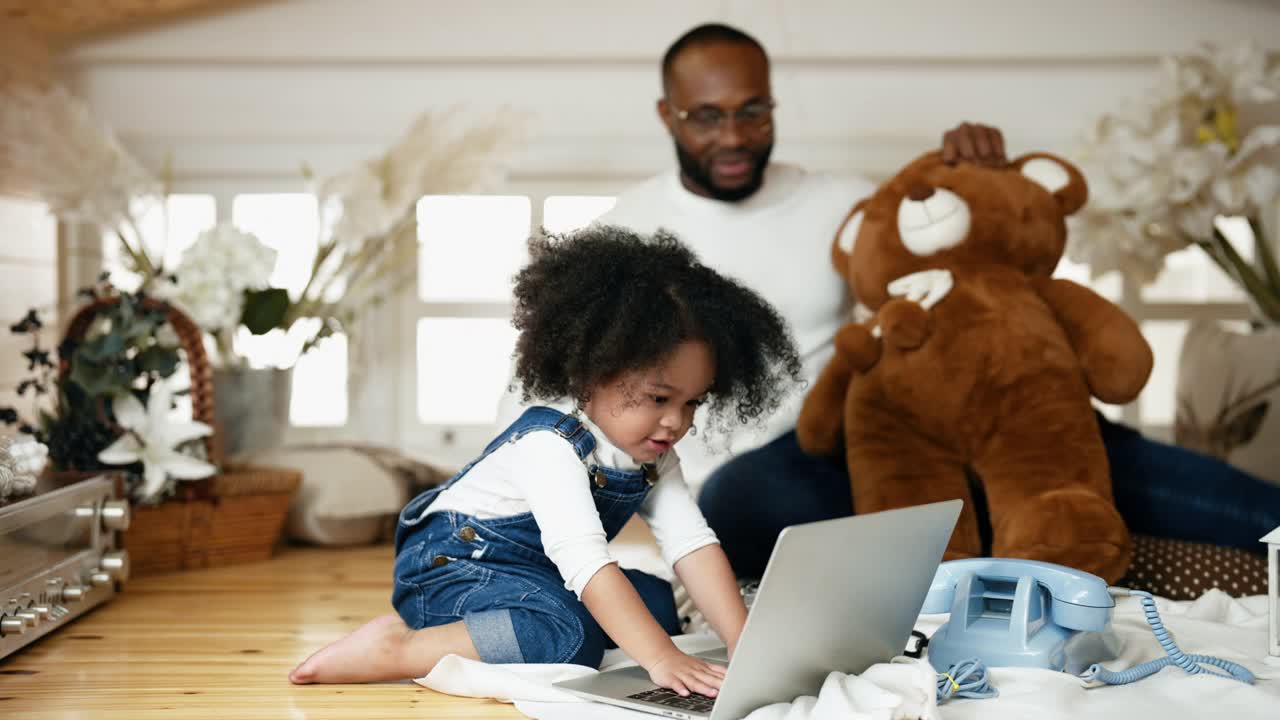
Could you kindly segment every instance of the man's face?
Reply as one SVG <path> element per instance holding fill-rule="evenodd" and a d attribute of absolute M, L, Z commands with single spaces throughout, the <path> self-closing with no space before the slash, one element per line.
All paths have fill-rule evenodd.
<path fill-rule="evenodd" d="M 714 43 L 686 48 L 675 60 L 668 79 L 667 97 L 658 102 L 659 113 L 674 141 L 684 183 L 694 193 L 722 201 L 735 202 L 747 198 L 760 188 L 773 144 L 772 99 L 766 58 L 757 48 L 743 43 Z"/>

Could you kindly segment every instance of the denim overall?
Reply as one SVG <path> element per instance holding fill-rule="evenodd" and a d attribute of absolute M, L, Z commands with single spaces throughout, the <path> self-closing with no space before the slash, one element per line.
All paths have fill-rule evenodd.
<path fill-rule="evenodd" d="M 463 621 L 481 659 L 489 663 L 571 663 L 598 668 L 605 649 L 616 647 L 574 593 L 566 588 L 561 574 L 543 550 L 540 530 L 531 512 L 486 520 L 453 511 L 424 514 L 435 498 L 496 449 L 530 432 L 555 432 L 570 444 L 585 464 L 597 441 L 582 423 L 572 416 L 547 407 L 532 407 L 490 443 L 484 452 L 443 485 L 419 494 L 399 513 L 392 604 L 409 627 L 416 629 Z M 644 470 L 624 470 L 586 465 L 590 489 L 607 538 L 612 540 L 644 502 L 650 487 Z M 670 583 L 645 573 L 628 569 L 623 571 L 667 634 L 677 634 L 680 629 Z"/>

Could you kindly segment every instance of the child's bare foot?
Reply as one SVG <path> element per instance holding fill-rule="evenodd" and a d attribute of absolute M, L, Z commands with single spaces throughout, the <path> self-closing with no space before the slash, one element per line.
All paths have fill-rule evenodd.
<path fill-rule="evenodd" d="M 429 673 L 443 656 L 453 654 L 475 660 L 480 659 L 464 623 L 460 621 L 441 626 L 412 630 L 396 615 L 390 614 L 376 618 L 350 634 L 332 643 L 313 654 L 294 669 L 288 677 L 294 684 L 325 683 L 364 683 L 422 677 Z"/>
<path fill-rule="evenodd" d="M 296 684 L 321 683 L 360 683 L 403 679 L 415 675 L 414 670 L 404 667 L 407 647 L 413 632 L 395 613 L 378 617 L 346 636 L 315 652 L 290 673 L 289 680 Z"/>

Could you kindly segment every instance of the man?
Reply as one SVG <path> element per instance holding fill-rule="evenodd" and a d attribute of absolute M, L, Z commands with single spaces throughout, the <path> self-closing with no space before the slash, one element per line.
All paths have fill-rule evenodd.
<path fill-rule="evenodd" d="M 663 97 L 657 102 L 658 115 L 673 140 L 679 167 L 627 190 L 598 222 L 625 225 L 645 234 L 663 227 L 693 248 L 704 263 L 745 283 L 773 304 L 792 327 L 803 359 L 805 377 L 811 384 L 833 352 L 832 337 L 849 318 L 852 304 L 845 283 L 830 265 L 829 245 L 852 204 L 873 192 L 872 183 L 858 178 L 837 178 L 770 161 L 775 131 L 768 56 L 759 42 L 735 28 L 712 24 L 692 29 L 673 43 L 662 60 Z M 853 511 L 849 476 L 843 457 L 817 458 L 800 452 L 793 430 L 803 396 L 799 392 L 761 427 L 740 429 L 731 435 L 727 449 L 691 436 L 678 449 L 690 486 L 702 488 L 699 504 L 739 576 L 759 577 L 780 531 L 788 525 L 843 516 Z M 1130 429 L 1099 419 L 1109 457 L 1118 507 L 1133 531 L 1257 549 L 1257 539 L 1280 523 L 1280 489 L 1205 457 L 1149 441 Z M 942 152 L 947 162 L 975 162 L 995 166 L 1006 164 L 1002 135 L 995 128 L 965 123 L 944 134 Z M 508 393 L 498 420 L 505 427 L 518 413 L 517 395 Z"/>

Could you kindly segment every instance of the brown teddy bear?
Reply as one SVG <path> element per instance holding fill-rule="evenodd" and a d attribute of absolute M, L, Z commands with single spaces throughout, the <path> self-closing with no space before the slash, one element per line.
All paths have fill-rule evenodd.
<path fill-rule="evenodd" d="M 856 512 L 865 513 L 956 498 L 967 501 L 945 557 L 951 559 L 985 554 L 970 482 L 980 482 L 990 519 L 991 556 L 1053 561 L 1117 581 L 1129 566 L 1132 543 L 1113 502 L 1108 464 L 1090 398 L 1121 404 L 1136 398 L 1152 371 L 1152 352 L 1135 323 L 1114 304 L 1076 283 L 1051 277 L 1066 245 L 1065 218 L 1085 205 L 1088 190 L 1080 170 L 1059 158 L 1039 153 L 1023 156 L 1004 168 L 945 164 L 935 151 L 918 158 L 851 210 L 832 247 L 833 261 L 861 304 L 875 313 L 866 323 L 845 325 L 836 336 L 836 353 L 806 398 L 796 431 L 802 448 L 816 455 L 846 451 Z"/>

